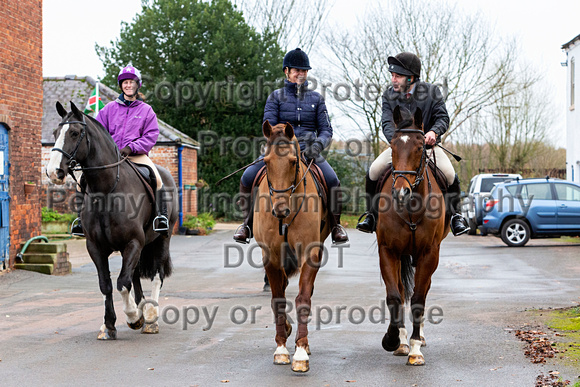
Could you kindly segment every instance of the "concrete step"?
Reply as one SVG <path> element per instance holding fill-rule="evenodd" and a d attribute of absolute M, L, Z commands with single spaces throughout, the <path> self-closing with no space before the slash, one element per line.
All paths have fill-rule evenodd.
<path fill-rule="evenodd" d="M 25 264 L 16 263 L 14 266 L 15 270 L 16 269 L 31 271 L 38 272 L 44 274 L 52 275 L 52 274 L 54 270 L 54 265 L 52 264 L 31 264 L 23 263 Z"/>
<path fill-rule="evenodd" d="M 66 243 L 58 242 L 60 243 L 50 243 L 41 242 L 37 243 L 30 243 L 26 250 L 24 254 L 33 253 L 41 253 L 53 254 L 61 252 L 66 252 L 67 248 Z M 25 243 L 21 243 L 20 250 L 23 248 Z"/>
<path fill-rule="evenodd" d="M 57 261 L 57 254 L 32 253 L 26 252 L 23 256 L 24 263 L 29 264 L 51 264 L 55 265 Z"/>

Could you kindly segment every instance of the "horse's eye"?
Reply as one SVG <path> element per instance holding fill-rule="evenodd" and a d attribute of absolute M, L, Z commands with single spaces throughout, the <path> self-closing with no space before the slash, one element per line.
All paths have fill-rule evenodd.
<path fill-rule="evenodd" d="M 78 137 L 79 136 L 79 132 L 77 131 L 72 131 L 71 130 L 70 135 L 73 139 Z"/>

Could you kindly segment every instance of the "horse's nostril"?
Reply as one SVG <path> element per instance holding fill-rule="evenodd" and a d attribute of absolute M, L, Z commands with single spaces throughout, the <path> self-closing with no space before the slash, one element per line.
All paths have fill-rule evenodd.
<path fill-rule="evenodd" d="M 57 169 L 56 172 L 57 177 L 59 180 L 63 180 L 65 177 L 66 176 L 64 171 L 61 169 Z"/>

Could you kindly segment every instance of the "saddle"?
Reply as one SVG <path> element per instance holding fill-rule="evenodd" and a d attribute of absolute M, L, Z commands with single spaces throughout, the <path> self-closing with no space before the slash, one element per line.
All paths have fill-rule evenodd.
<path fill-rule="evenodd" d="M 443 173 L 435 164 L 431 159 L 427 159 L 427 163 L 432 172 L 435 177 L 436 182 L 445 198 L 448 188 L 447 181 Z M 377 187 L 377 191 L 375 194 L 381 192 L 385 183 L 390 175 L 392 174 L 392 164 L 388 164 L 386 170 L 381 176 L 378 181 Z"/>
<path fill-rule="evenodd" d="M 155 194 L 157 186 L 157 180 L 155 174 L 150 166 L 143 164 L 137 164 L 129 160 L 125 160 L 132 168 L 137 174 L 140 179 L 144 185 L 147 191 L 151 201 L 151 203 L 155 203 Z"/>

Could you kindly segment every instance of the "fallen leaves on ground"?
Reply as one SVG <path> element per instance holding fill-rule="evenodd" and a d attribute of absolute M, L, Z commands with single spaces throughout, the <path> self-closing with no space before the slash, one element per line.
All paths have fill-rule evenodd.
<path fill-rule="evenodd" d="M 568 380 L 563 381 L 556 375 L 560 374 L 556 372 L 550 372 L 547 376 L 542 373 L 536 378 L 536 382 L 535 387 L 564 387 L 570 385 L 571 382 Z"/>
<path fill-rule="evenodd" d="M 530 359 L 532 363 L 545 363 L 547 358 L 552 358 L 556 355 L 554 354 L 562 352 L 552 346 L 553 342 L 549 340 L 544 332 L 537 330 L 516 330 L 515 334 L 519 339 L 528 343 L 524 350 L 524 354 Z"/>

